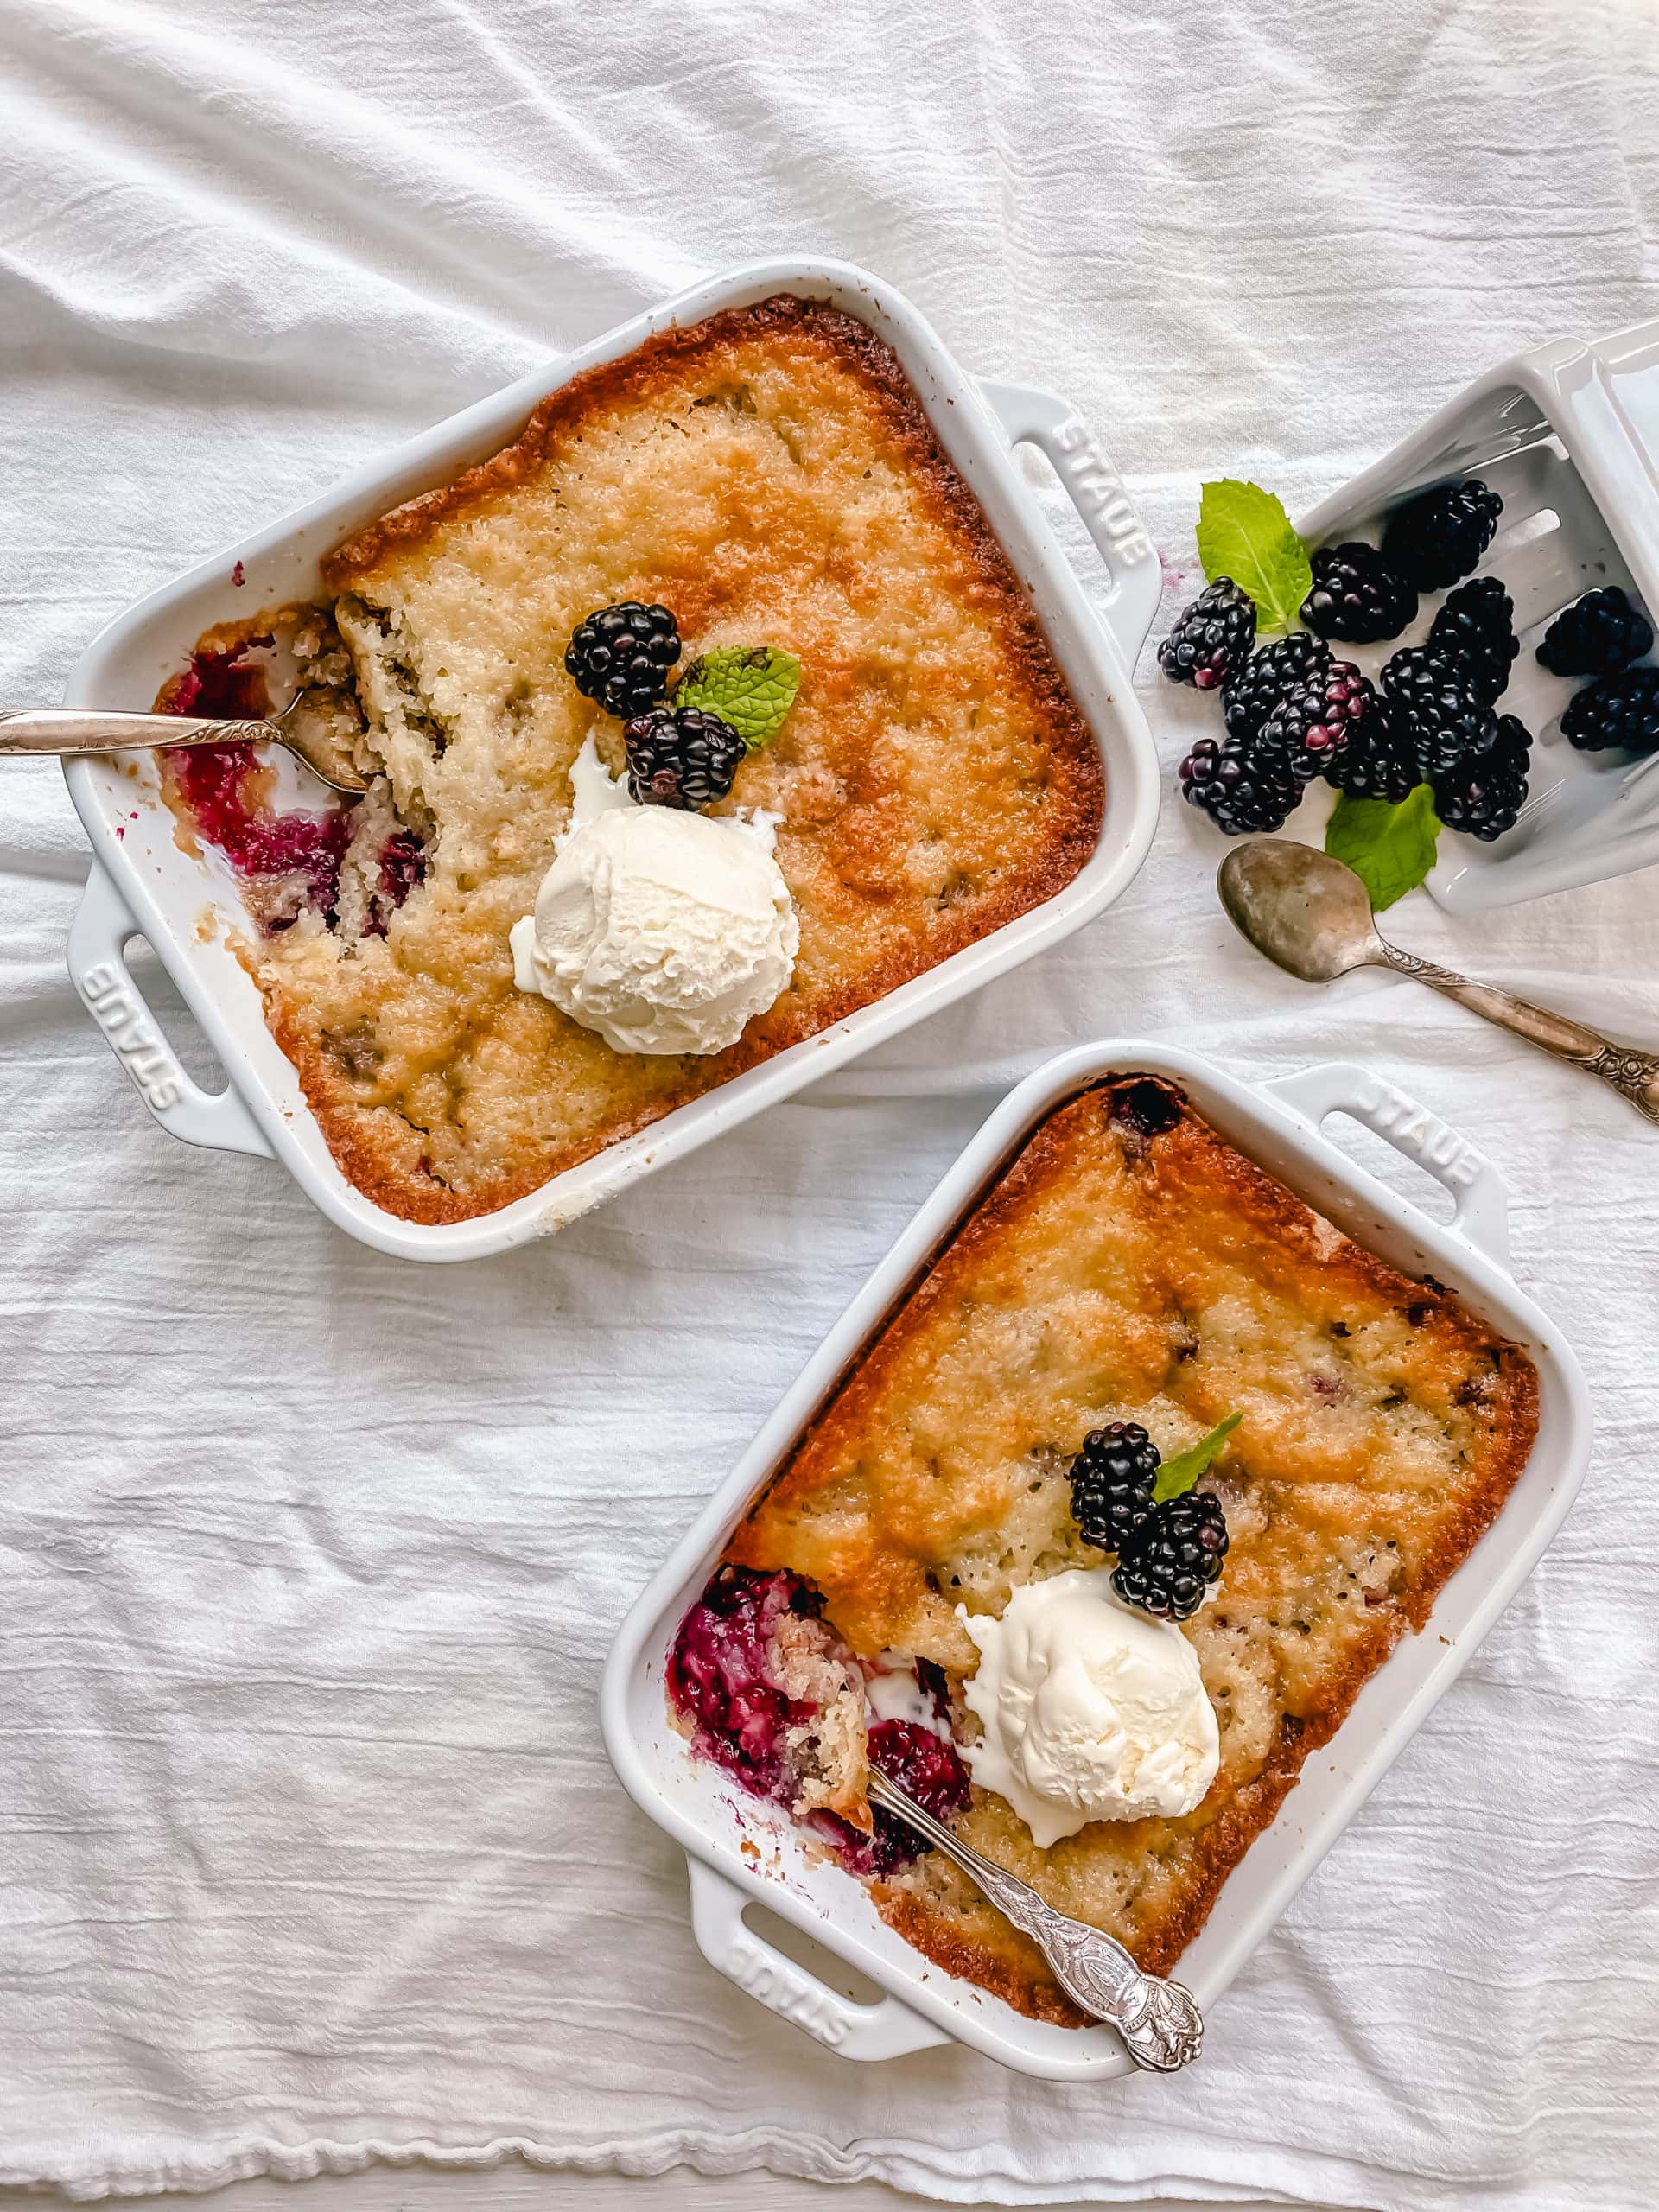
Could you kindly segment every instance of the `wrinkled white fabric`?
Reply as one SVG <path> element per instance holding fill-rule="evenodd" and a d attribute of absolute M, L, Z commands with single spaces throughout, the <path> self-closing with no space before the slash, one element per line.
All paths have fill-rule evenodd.
<path fill-rule="evenodd" d="M 408 2155 L 623 2167 L 880 2177 L 944 2198 L 1018 2202 L 1267 2193 L 1351 2207 L 1606 2212 L 1654 2202 L 1659 1593 L 1650 1497 L 1659 1148 L 1629 1108 L 1417 988 L 1367 977 L 1323 994 L 1280 980 L 1234 941 L 1209 888 L 1216 846 L 1176 804 L 1135 886 L 1084 936 L 533 1249 L 454 1270 L 399 1265 L 334 1233 L 273 1164 L 185 1151 L 154 1127 L 67 988 L 61 952 L 86 854 L 54 768 L 0 775 L 0 2176 L 92 2195 Z M 1486 1147 L 1510 1181 L 1517 1271 L 1580 1346 L 1600 1411 L 1599 1456 L 1579 1505 L 1536 1576 L 1215 2014 L 1203 2063 L 1177 2082 L 1046 2088 L 953 2049 L 863 2068 L 830 2057 L 705 1968 L 691 1942 L 680 1854 L 622 1796 L 599 1747 L 594 1691 L 629 1598 L 1009 1077 L 1068 1041 L 1164 1033 L 1259 1076 L 1340 1054 L 1382 1068 Z M 823 250 L 868 264 L 913 296 L 969 367 L 1058 389 L 1102 431 L 1175 569 L 1190 578 L 1196 484 L 1206 473 L 1255 475 L 1305 507 L 1508 352 L 1652 314 L 1659 190 L 1655 16 L 1639 0 L 1163 0 L 550 7 L 528 0 L 12 0 L 0 14 L 0 699 L 52 702 L 90 633 L 131 598 L 392 442 L 707 270 L 766 251 Z M 1659 919 L 1650 874 L 1452 928 L 1419 895 L 1394 916 L 1398 935 L 1641 1039 L 1659 1038 Z M 1209 711 L 1154 685 L 1141 672 L 1170 765 Z M 1069 512 L 1058 517 L 1090 589 L 1100 571 Z"/>

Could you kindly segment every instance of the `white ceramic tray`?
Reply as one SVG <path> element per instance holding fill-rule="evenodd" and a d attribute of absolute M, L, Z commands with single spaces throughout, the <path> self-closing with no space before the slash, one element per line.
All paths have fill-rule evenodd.
<path fill-rule="evenodd" d="M 1505 502 L 1498 535 L 1479 569 L 1499 576 L 1513 596 L 1522 649 L 1501 703 L 1535 734 L 1529 797 L 1516 827 L 1489 845 L 1462 836 L 1446 839 L 1427 889 L 1452 913 L 1482 912 L 1619 875 L 1659 861 L 1659 758 L 1579 753 L 1560 733 L 1560 715 L 1579 685 L 1548 674 L 1532 651 L 1553 616 L 1589 590 L 1612 583 L 1659 615 L 1659 320 L 1590 341 L 1562 338 L 1497 365 L 1298 525 L 1312 545 L 1371 533 L 1380 514 L 1427 485 L 1470 474 L 1485 480 Z"/>
<path fill-rule="evenodd" d="M 158 1122 L 189 1143 L 278 1158 L 334 1223 L 384 1251 L 424 1260 L 458 1260 L 499 1251 L 556 1229 L 621 1188 L 1063 938 L 1106 908 L 1135 876 L 1150 844 L 1158 813 L 1158 758 L 1130 675 L 1159 601 L 1161 567 L 1112 467 L 1074 411 L 1045 393 L 976 383 L 964 374 L 916 309 L 880 279 L 834 261 L 753 263 L 702 283 L 448 421 L 150 595 L 106 627 L 73 671 L 67 703 L 143 709 L 210 625 L 263 607 L 318 594 L 320 557 L 358 526 L 509 442 L 540 400 L 583 369 L 626 353 L 655 332 L 783 292 L 830 302 L 870 324 L 895 350 L 950 459 L 979 499 L 1033 603 L 1103 755 L 1106 805 L 1096 853 L 1057 895 L 898 989 L 486 1217 L 434 1227 L 400 1221 L 359 1193 L 334 1163 L 289 1063 L 267 1031 L 258 992 L 226 942 L 227 927 L 251 930 L 230 870 L 181 853 L 150 760 L 136 769 L 99 759 L 67 764 L 67 787 L 92 843 L 95 864 L 68 944 L 71 979 Z M 149 940 L 225 1066 L 230 1087 L 213 1095 L 187 1075 L 146 1007 L 122 956 L 135 933 Z M 1107 564 L 1109 588 L 1087 600 L 1012 454 L 1020 442 L 1046 452 Z"/>
<path fill-rule="evenodd" d="M 1535 1562 L 1567 1512 L 1586 1465 L 1592 1425 L 1579 1364 L 1550 1322 L 1514 1285 L 1507 1268 L 1504 1193 L 1494 1169 L 1465 1141 L 1387 1082 L 1352 1065 L 1327 1065 L 1253 1088 L 1196 1056 L 1147 1041 L 1109 1041 L 1068 1052 L 1037 1070 L 992 1115 L 861 1289 L 749 1448 L 631 1611 L 609 1657 L 601 1690 L 601 1723 L 615 1770 L 635 1801 L 687 1851 L 694 1932 L 708 1960 L 761 2002 L 847 2057 L 884 2059 L 954 2037 L 1021 2072 L 1072 2082 L 1122 2075 L 1131 2063 L 1109 2029 L 1070 2030 L 1027 2018 L 998 1998 L 931 1965 L 881 1923 L 861 1885 L 832 1863 L 812 1863 L 793 1827 L 692 1755 L 667 1718 L 664 1674 L 675 1632 L 736 1525 L 856 1355 L 1037 1121 L 1085 1083 L 1109 1071 L 1151 1071 L 1178 1082 L 1221 1133 L 1337 1224 L 1409 1274 L 1433 1274 L 1533 1357 L 1541 1379 L 1541 1425 L 1530 1459 L 1497 1520 L 1440 1592 L 1426 1630 L 1405 1638 L 1367 1683 L 1332 1743 L 1312 1754 L 1275 1820 L 1228 1878 L 1207 1923 L 1177 1970 L 1208 2011 L 1468 1660 Z M 1357 1166 L 1319 1133 L 1332 1113 L 1350 1114 L 1428 1171 L 1453 1194 L 1453 1220 L 1440 1227 Z M 758 1904 L 816 1942 L 823 1974 L 806 1971 L 744 1916 Z M 837 1986 L 842 1960 L 884 1992 L 880 2003 L 861 2004 Z"/>

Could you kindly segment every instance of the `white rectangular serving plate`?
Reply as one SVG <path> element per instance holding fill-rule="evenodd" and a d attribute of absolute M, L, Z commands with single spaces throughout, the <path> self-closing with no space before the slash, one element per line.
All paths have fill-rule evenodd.
<path fill-rule="evenodd" d="M 1357 1240 L 1412 1276 L 1432 1274 L 1533 1357 L 1541 1384 L 1540 1426 L 1533 1452 L 1497 1521 L 1440 1592 L 1425 1630 L 1405 1637 L 1363 1688 L 1334 1738 L 1310 1755 L 1275 1819 L 1228 1878 L 1208 1921 L 1176 1968 L 1207 2012 L 1462 1669 L 1545 1548 L 1572 1502 L 1588 1459 L 1592 1425 L 1583 1378 L 1572 1351 L 1508 1273 L 1503 1189 L 1492 1166 L 1461 1137 L 1386 1081 L 1353 1065 L 1332 1065 L 1252 1087 L 1195 1055 L 1151 1041 L 1113 1040 L 1069 1051 L 1035 1071 L 988 1118 L 855 1299 L 764 1427 L 630 1611 L 608 1659 L 600 1698 L 606 1745 L 624 1787 L 688 1853 L 694 1933 L 710 1962 L 770 2007 L 847 2057 L 886 2058 L 953 2037 L 1019 2071 L 1063 2082 L 1101 2079 L 1131 2071 L 1131 2062 L 1110 2029 L 1071 2030 L 1027 2018 L 999 1998 L 932 1965 L 882 1923 L 861 1884 L 806 1846 L 800 1831 L 692 1753 L 668 1717 L 664 1669 L 676 1630 L 736 1526 L 870 1338 L 1045 1115 L 1092 1079 L 1111 1071 L 1147 1071 L 1177 1082 L 1219 1133 Z M 1350 1114 L 1424 1167 L 1453 1194 L 1453 1220 L 1442 1227 L 1362 1169 L 1320 1133 L 1332 1113 Z M 758 1904 L 813 1940 L 817 1971 L 806 1971 L 744 1916 Z M 838 1976 L 842 1961 L 884 1993 L 879 2003 L 859 2003 Z"/>
<path fill-rule="evenodd" d="M 367 1243 L 404 1257 L 448 1262 L 495 1253 L 556 1229 L 597 1203 L 1065 938 L 1105 910 L 1143 861 L 1155 828 L 1159 797 L 1157 754 L 1130 676 L 1160 597 L 1161 565 L 1110 464 L 1074 411 L 1046 393 L 977 384 L 963 372 L 919 313 L 883 280 L 836 261 L 787 259 L 751 264 L 701 283 L 439 425 L 143 600 L 103 630 L 73 671 L 67 704 L 148 709 L 159 687 L 213 624 L 321 593 L 320 559 L 346 537 L 398 503 L 444 482 L 514 439 L 537 404 L 582 371 L 626 354 L 655 333 L 785 292 L 842 308 L 874 329 L 895 351 L 950 460 L 979 500 L 1036 613 L 1101 752 L 1105 788 L 1101 837 L 1086 867 L 1055 896 L 878 1001 L 558 1176 L 517 1203 L 467 1223 L 429 1226 L 404 1221 L 365 1198 L 336 1166 L 289 1063 L 267 1029 L 260 992 L 232 950 L 232 935 L 256 936 L 229 868 L 182 851 L 149 755 L 67 763 L 68 790 L 93 846 L 94 867 L 68 944 L 71 979 L 155 1116 L 172 1134 L 197 1145 L 277 1157 L 330 1220 Z M 225 1066 L 229 1088 L 211 1094 L 187 1075 L 143 1002 L 123 957 L 135 935 L 148 938 Z M 1022 442 L 1046 452 L 1107 564 L 1108 589 L 1087 600 L 1013 454 Z"/>

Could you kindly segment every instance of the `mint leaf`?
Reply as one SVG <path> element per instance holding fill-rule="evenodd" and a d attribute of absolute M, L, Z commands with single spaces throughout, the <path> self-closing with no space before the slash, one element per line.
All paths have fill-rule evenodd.
<path fill-rule="evenodd" d="M 1189 1450 L 1161 1463 L 1152 1495 L 1154 1504 L 1160 1504 L 1190 1491 L 1222 1449 L 1224 1442 L 1243 1420 L 1242 1413 L 1234 1411 Z"/>
<path fill-rule="evenodd" d="M 1207 582 L 1229 575 L 1256 604 L 1258 632 L 1264 634 L 1293 627 L 1313 583 L 1308 552 L 1292 525 L 1281 500 L 1253 483 L 1223 479 L 1203 484 L 1197 534 L 1198 547 Z"/>
<path fill-rule="evenodd" d="M 674 706 L 695 708 L 717 715 L 737 730 L 750 752 L 759 750 L 777 734 L 798 693 L 802 669 L 797 658 L 781 650 L 763 646 L 718 648 L 694 661 L 674 691 Z"/>
<path fill-rule="evenodd" d="M 1374 909 L 1382 912 L 1423 880 L 1434 863 L 1440 823 L 1434 810 L 1432 788 L 1421 783 L 1400 803 L 1341 795 L 1326 824 L 1325 850 L 1354 869 L 1366 887 Z"/>

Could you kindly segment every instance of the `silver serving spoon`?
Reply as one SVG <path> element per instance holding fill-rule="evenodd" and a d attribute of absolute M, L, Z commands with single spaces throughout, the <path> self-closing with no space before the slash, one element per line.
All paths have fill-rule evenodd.
<path fill-rule="evenodd" d="M 1217 884 L 1224 908 L 1244 938 L 1281 968 L 1306 982 L 1325 982 L 1360 967 L 1376 966 L 1421 981 L 1525 1040 L 1610 1084 L 1650 1121 L 1659 1122 L 1659 1056 L 1611 1042 L 1576 1020 L 1537 1007 L 1497 987 L 1482 984 L 1387 943 L 1377 932 L 1368 893 L 1359 876 L 1342 861 L 1310 846 L 1287 839 L 1262 838 L 1235 848 L 1221 863 Z"/>
<path fill-rule="evenodd" d="M 1116 2029 L 1136 2065 L 1147 2070 L 1173 2072 L 1198 2057 L 1205 2027 L 1197 2003 L 1182 1983 L 1143 1974 L 1126 1948 L 1108 1934 L 1053 1910 L 1031 1886 L 969 1847 L 883 1774 L 872 1767 L 868 1789 L 869 1800 L 899 1816 L 959 1866 L 1010 1922 L 1034 1940 L 1060 1984 L 1081 2008 Z"/>
<path fill-rule="evenodd" d="M 368 779 L 356 768 L 348 751 L 327 729 L 326 715 L 295 713 L 308 699 L 315 708 L 325 694 L 308 690 L 298 692 L 280 714 L 270 718 L 207 718 L 86 709 L 0 710 L 0 758 L 47 755 L 104 754 L 115 752 L 251 741 L 280 744 L 334 790 L 357 795 L 369 789 Z"/>

